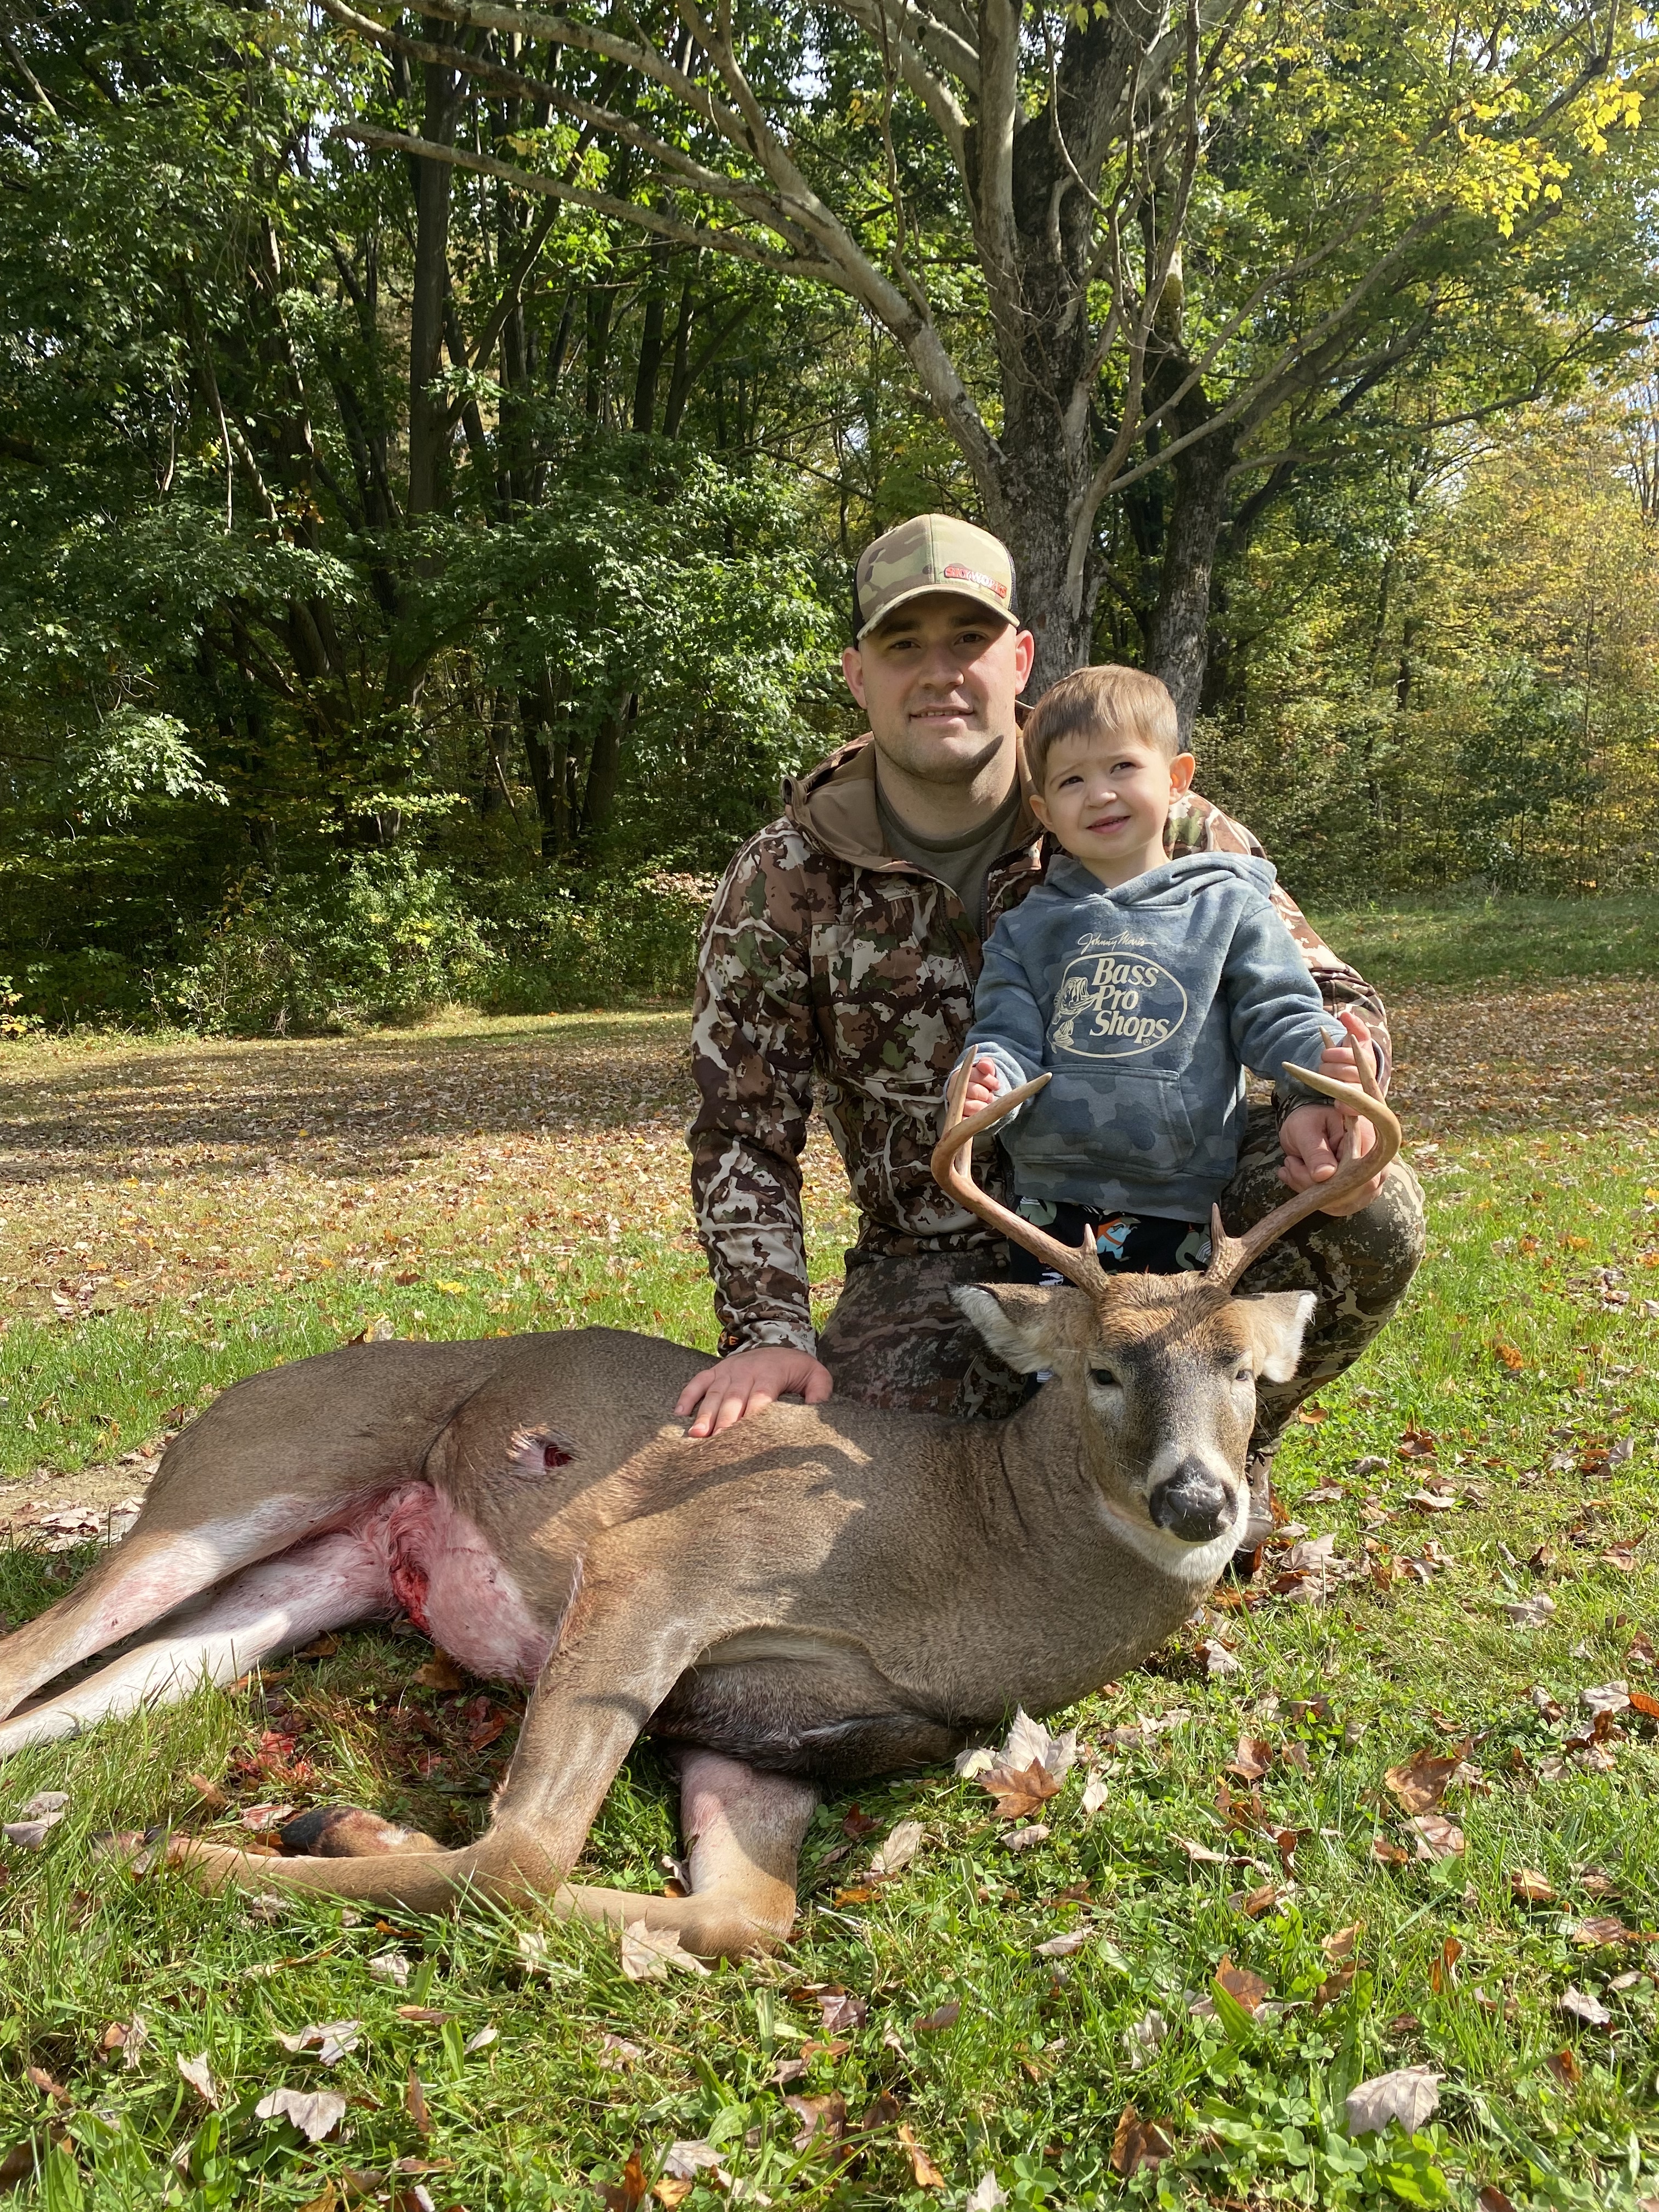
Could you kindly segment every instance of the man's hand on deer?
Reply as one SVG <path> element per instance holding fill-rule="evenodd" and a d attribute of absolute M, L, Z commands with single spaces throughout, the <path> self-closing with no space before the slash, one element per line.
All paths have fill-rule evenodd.
<path fill-rule="evenodd" d="M 760 1413 L 783 1396 L 800 1396 L 808 1406 L 823 1403 L 831 1396 L 834 1381 L 828 1370 L 810 1353 L 788 1346 L 761 1346 L 732 1354 L 697 1374 L 681 1393 L 674 1408 L 677 1417 L 695 1416 L 686 1434 L 697 1439 L 720 1433 L 744 1418 Z"/>
<path fill-rule="evenodd" d="M 1285 1160 L 1279 1176 L 1293 1192 L 1304 1192 L 1333 1180 L 1345 1158 L 1368 1156 L 1376 1141 L 1372 1125 L 1337 1106 L 1308 1105 L 1295 1109 L 1284 1121 L 1279 1134 Z M 1362 1083 L 1366 1071 L 1375 1076 L 1375 1056 L 1367 1024 L 1358 1014 L 1346 1008 L 1338 1017 L 1350 1041 L 1346 1045 L 1329 1045 L 1322 1058 L 1320 1071 L 1325 1077 L 1346 1083 Z M 1380 1173 L 1318 1210 L 1338 1218 L 1358 1213 L 1370 1205 L 1382 1189 L 1383 1176 Z"/>

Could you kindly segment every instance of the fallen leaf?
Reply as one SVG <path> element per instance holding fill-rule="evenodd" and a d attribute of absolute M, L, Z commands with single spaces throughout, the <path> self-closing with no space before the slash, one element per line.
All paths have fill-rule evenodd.
<path fill-rule="evenodd" d="M 642 2046 L 605 2031 L 600 2037 L 601 2049 L 598 2063 L 601 2069 L 618 2073 L 624 2072 L 645 2056 Z"/>
<path fill-rule="evenodd" d="M 1554 1600 L 1547 1594 L 1540 1592 L 1522 1601 L 1504 1604 L 1501 1609 L 1516 1627 L 1529 1628 L 1543 1626 L 1550 1621 L 1557 1610 Z"/>
<path fill-rule="evenodd" d="M 73 2101 L 70 2092 L 46 2070 L 31 2063 L 24 2068 L 26 2078 L 39 2090 L 58 2104 L 69 2106 Z"/>
<path fill-rule="evenodd" d="M 1580 1693 L 1581 1703 L 1595 1717 L 1620 1713 L 1629 1708 L 1630 1701 L 1627 1685 L 1620 1680 L 1583 1688 Z"/>
<path fill-rule="evenodd" d="M 1033 1760 L 1019 1771 L 1000 1764 L 980 1777 L 981 1785 L 995 1800 L 997 1817 L 1008 1821 L 1025 1818 L 1058 1793 L 1060 1783 L 1040 1761 Z"/>
<path fill-rule="evenodd" d="M 1455 1968 L 1463 1952 L 1463 1946 L 1456 1937 L 1449 1936 L 1443 1942 L 1440 1950 L 1430 1965 L 1430 1985 L 1434 1993 L 1440 1994 L 1456 1987 Z"/>
<path fill-rule="evenodd" d="M 260 2100 L 254 2108 L 256 2118 L 288 2120 L 312 2143 L 319 2142 L 331 2133 L 346 2116 L 346 2098 L 329 2091 L 301 2091 L 278 2087 Z"/>
<path fill-rule="evenodd" d="M 1198 1647 L 1198 1655 L 1203 1662 L 1206 1673 L 1212 1680 L 1229 1679 L 1243 1673 L 1243 1664 L 1227 1645 L 1218 1638 L 1209 1638 L 1201 1642 Z"/>
<path fill-rule="evenodd" d="M 848 2130 L 845 2098 L 839 2092 L 820 2096 L 790 2095 L 784 2102 L 805 2124 L 792 2141 L 797 2152 L 814 2148 L 833 2148 L 841 2144 Z"/>
<path fill-rule="evenodd" d="M 176 2055 L 175 2064 L 179 2075 L 210 2108 L 217 2109 L 218 2094 L 212 2076 L 207 2055 L 204 2054 L 188 2060 L 181 2054 Z"/>
<path fill-rule="evenodd" d="M 650 1929 L 643 1920 L 625 1925 L 621 1933 L 620 1953 L 621 1972 L 630 1981 L 666 1979 L 671 1968 L 707 1977 L 710 1969 L 699 1959 L 684 1949 L 678 1929 Z"/>
<path fill-rule="evenodd" d="M 1409 1863 L 1410 1855 L 1405 1848 L 1392 1839 L 1382 1835 L 1373 1837 L 1370 1855 L 1376 1863 L 1392 1867 L 1402 1867 Z"/>
<path fill-rule="evenodd" d="M 1475 2201 L 1476 2212 L 1516 2212 L 1516 2209 L 1508 2196 L 1495 2185 L 1487 2184 L 1478 2191 Z"/>
<path fill-rule="evenodd" d="M 1103 1808 L 1108 1801 L 1109 1794 L 1109 1785 L 1103 1777 L 1096 1774 L 1087 1782 L 1081 1795 L 1080 1808 L 1085 1817 L 1091 1817 Z"/>
<path fill-rule="evenodd" d="M 872 1875 L 882 1877 L 895 1875 L 911 1864 L 916 1856 L 922 1841 L 924 1832 L 922 1824 L 915 1819 L 900 1821 L 891 1831 L 872 1858 L 870 1871 Z"/>
<path fill-rule="evenodd" d="M 1264 1978 L 1251 1971 L 1236 1966 L 1229 1956 L 1224 1955 L 1212 1978 L 1248 2014 L 1254 2014 L 1271 1993 L 1270 1985 Z"/>
<path fill-rule="evenodd" d="M 453 1659 L 441 1649 L 434 1649 L 431 1658 L 416 1670 L 412 1679 L 416 1684 L 446 1692 L 451 1692 L 465 1687 L 466 1678 Z"/>
<path fill-rule="evenodd" d="M 1422 2066 L 1399 2069 L 1364 2081 L 1347 2095 L 1346 2106 L 1346 2125 L 1350 2136 L 1382 2132 L 1391 2121 L 1397 2121 L 1408 2136 L 1416 2133 L 1437 2111 L 1439 2102 L 1439 2075 Z"/>
<path fill-rule="evenodd" d="M 499 2039 L 499 2030 L 492 2025 L 486 2025 L 465 2040 L 463 2045 L 464 2055 L 475 2055 L 495 2044 Z"/>
<path fill-rule="evenodd" d="M 953 1771 L 958 1778 L 965 1779 L 975 1778 L 998 1765 L 998 1754 L 988 1746 L 968 1747 L 957 1755 L 953 1764 Z"/>
<path fill-rule="evenodd" d="M 607 2212 L 638 2212 L 648 2195 L 641 2152 L 636 2147 L 625 2162 L 621 2184 L 599 2183 L 595 2185 Z"/>
<path fill-rule="evenodd" d="M 0 1834 L 16 1848 L 40 1849 L 47 1834 L 64 1819 L 70 1801 L 69 1793 L 57 1790 L 45 1790 L 35 1793 L 21 1809 L 20 1817 L 13 1822 L 0 1825 Z"/>
<path fill-rule="evenodd" d="M 1529 1700 L 1540 1717 L 1551 1723 L 1560 1722 L 1565 1717 L 1563 1708 L 1543 1686 L 1534 1685 L 1528 1692 Z"/>
<path fill-rule="evenodd" d="M 1495 1356 L 1509 1372 L 1519 1373 L 1525 1365 L 1523 1356 L 1519 1350 L 1501 1339 L 1493 1339 L 1492 1349 Z"/>
<path fill-rule="evenodd" d="M 1001 1750 L 1000 1763 L 1012 1771 L 1021 1771 L 1034 1762 L 1042 1766 L 1056 1784 L 1062 1780 L 1076 1758 L 1077 1734 L 1073 1729 L 1055 1736 L 1018 1707 Z"/>
<path fill-rule="evenodd" d="M 1553 1901 L 1556 1893 L 1541 1872 L 1525 1868 L 1511 1872 L 1509 1878 L 1511 1893 L 1518 1901 L 1531 1905 L 1544 1905 Z"/>
<path fill-rule="evenodd" d="M 659 2178 L 653 2186 L 651 2193 L 670 2212 L 692 2193 L 695 2185 L 692 2180 L 678 2179 L 665 2175 Z"/>
<path fill-rule="evenodd" d="M 1269 1881 L 1248 1893 L 1237 1894 L 1228 1901 L 1246 1918 L 1255 1919 L 1268 1911 L 1284 1893 L 1282 1884 Z"/>
<path fill-rule="evenodd" d="M 1320 1947 L 1326 1958 L 1334 1964 L 1354 1957 L 1364 1924 L 1362 1921 L 1346 1926 L 1322 1939 Z"/>
<path fill-rule="evenodd" d="M 185 1778 L 188 1784 L 194 1790 L 204 1807 L 210 1811 L 222 1812 L 228 1808 L 229 1800 L 220 1787 L 201 1774 L 191 1773 Z"/>
<path fill-rule="evenodd" d="M 308 2025 L 292 2035 L 273 2030 L 275 2039 L 288 2051 L 297 2055 L 314 2049 L 320 2063 L 331 2067 L 355 2049 L 361 2040 L 361 2023 L 355 2019 L 332 2022 Z"/>
<path fill-rule="evenodd" d="M 1225 1864 L 1226 1855 L 1194 1840 L 1177 1836 L 1172 1839 L 1194 1864 Z"/>
<path fill-rule="evenodd" d="M 1169 2122 L 1143 2118 L 1132 2103 L 1125 2106 L 1115 2128 L 1110 2157 L 1111 2170 L 1121 2179 L 1127 2180 L 1143 2166 L 1154 2171 L 1159 2163 L 1172 2154 L 1173 2145 Z"/>
<path fill-rule="evenodd" d="M 1313 2010 L 1316 2014 L 1339 2002 L 1350 1993 L 1358 1972 L 1357 1962 L 1350 1962 L 1342 1966 L 1320 1983 L 1314 1999 Z"/>
<path fill-rule="evenodd" d="M 1460 1854 L 1466 1849 L 1466 1838 L 1461 1827 L 1444 1815 L 1430 1814 L 1414 1818 L 1407 1823 L 1416 1834 L 1415 1856 L 1421 1860 L 1433 1863 Z"/>
<path fill-rule="evenodd" d="M 881 1826 L 880 1820 L 864 1814 L 858 1804 L 854 1804 L 844 1815 L 841 1823 L 842 1832 L 854 1842 L 861 1842 L 878 1832 Z"/>
<path fill-rule="evenodd" d="M 1074 1955 L 1091 1940 L 1095 1930 L 1086 1925 L 1052 1937 L 1036 1946 L 1035 1956 L 1051 1959 L 1065 1958 Z"/>
<path fill-rule="evenodd" d="M 700 2174 L 706 2172 L 720 2185 L 724 2185 L 724 2178 L 720 2172 L 719 2150 L 705 2139 L 680 2139 L 672 2142 L 664 2160 L 664 2173 L 674 2180 L 693 2185 Z"/>
<path fill-rule="evenodd" d="M 1156 2010 L 1150 2010 L 1125 2031 L 1124 2040 L 1131 2070 L 1138 2070 L 1149 2063 L 1168 2035 L 1168 2025 L 1164 2016 Z"/>
<path fill-rule="evenodd" d="M 1249 1783 L 1259 1781 L 1269 1771 L 1273 1756 L 1272 1747 L 1266 1739 L 1251 1737 L 1241 1732 L 1238 1736 L 1232 1759 L 1227 1765 L 1224 1770 Z"/>
<path fill-rule="evenodd" d="M 913 2025 L 917 2032 L 926 2033 L 939 2033 L 955 2026 L 960 2015 L 961 2004 L 959 2000 L 947 1999 L 930 2013 L 917 2019 Z"/>
<path fill-rule="evenodd" d="M 1616 1916 L 1597 1916 L 1570 1923 L 1567 1931 L 1574 1942 L 1585 1948 L 1615 1948 L 1632 1939 L 1636 1934 Z"/>
<path fill-rule="evenodd" d="M 1600 2027 L 1610 2025 L 1612 2014 L 1594 1996 L 1569 1985 L 1559 2001 L 1559 2009 L 1588 2026 Z"/>
<path fill-rule="evenodd" d="M 908 2154 L 915 2185 L 925 2190 L 943 2189 L 945 2178 L 918 2142 L 908 2124 L 901 2122 L 896 2130 L 899 2142 Z"/>
<path fill-rule="evenodd" d="M 407 1985 L 411 1970 L 411 1961 L 406 1954 L 398 1950 L 389 1950 L 371 1957 L 368 1962 L 368 1970 L 372 1978 L 387 1982 L 400 1989 Z"/>
<path fill-rule="evenodd" d="M 417 2133 L 423 2137 L 429 2136 L 432 2124 L 429 2109 L 423 2085 L 415 2068 L 411 2065 L 409 2069 L 404 2095 L 404 2108 Z"/>
<path fill-rule="evenodd" d="M 1575 2053 L 1568 2047 L 1546 2058 L 1544 2062 L 1545 2068 L 1565 2087 L 1575 2087 L 1583 2076 Z"/>
<path fill-rule="evenodd" d="M 403 2021 L 426 2025 L 442 2025 L 456 2016 L 452 2009 L 417 2004 L 405 2004 L 396 2007 L 396 2016 Z"/>
<path fill-rule="evenodd" d="M 868 1999 L 840 1990 L 827 1990 L 816 1995 L 824 2033 L 836 2034 L 860 2027 L 868 2017 Z"/>
<path fill-rule="evenodd" d="M 1383 1779 L 1386 1789 L 1408 1813 L 1421 1814 L 1431 1811 L 1440 1802 L 1450 1781 L 1473 1747 L 1471 1741 L 1464 1738 L 1449 1753 L 1438 1753 L 1430 1747 L 1417 1750 L 1407 1762 L 1388 1768 Z"/>
<path fill-rule="evenodd" d="M 286 1822 L 295 1809 L 290 1803 L 261 1804 L 242 1809 L 239 1815 L 240 1824 L 252 1833 L 263 1833 Z"/>
<path fill-rule="evenodd" d="M 1012 1851 L 1018 1851 L 1038 1845 L 1048 1839 L 1051 1832 L 1048 1826 L 1039 1822 L 1009 1831 L 1001 1838 L 1005 1847 Z"/>
<path fill-rule="evenodd" d="M 997 2183 L 994 2172 L 988 2170 L 965 2200 L 964 2212 L 1002 2212 L 1009 2201 L 1007 2194 Z"/>

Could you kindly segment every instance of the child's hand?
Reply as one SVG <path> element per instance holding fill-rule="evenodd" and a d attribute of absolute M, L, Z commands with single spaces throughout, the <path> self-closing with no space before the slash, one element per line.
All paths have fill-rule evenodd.
<path fill-rule="evenodd" d="M 975 1060 L 963 1101 L 963 1118 L 970 1117 L 988 1106 L 1000 1094 L 1003 1085 L 994 1063 L 982 1057 Z"/>
<path fill-rule="evenodd" d="M 1328 1079 L 1354 1084 L 1360 1083 L 1359 1052 L 1366 1054 L 1373 1073 L 1376 1066 L 1369 1027 L 1362 1016 L 1352 1009 L 1344 1009 L 1338 1018 L 1347 1035 L 1340 1044 L 1327 1044 L 1320 1063 L 1320 1073 Z"/>

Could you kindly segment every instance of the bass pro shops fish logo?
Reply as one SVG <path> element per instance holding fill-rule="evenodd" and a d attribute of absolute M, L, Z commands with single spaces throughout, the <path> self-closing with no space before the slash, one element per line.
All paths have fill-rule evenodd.
<path fill-rule="evenodd" d="M 1125 1058 L 1148 1052 L 1175 1036 L 1188 1012 L 1188 994 L 1165 967 L 1142 956 L 1093 951 L 1073 960 L 1062 975 L 1055 998 L 1048 1036 L 1054 1051 L 1091 1059 Z"/>

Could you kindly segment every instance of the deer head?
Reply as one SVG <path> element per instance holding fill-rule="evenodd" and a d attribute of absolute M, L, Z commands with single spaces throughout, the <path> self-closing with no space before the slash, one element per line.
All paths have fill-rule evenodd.
<path fill-rule="evenodd" d="M 1022 1285 L 967 1285 L 956 1297 L 992 1350 L 1016 1371 L 1050 1370 L 1071 1404 L 1084 1457 L 1099 1487 L 1103 1509 L 1136 1548 L 1164 1566 L 1204 1573 L 1231 1549 L 1248 1511 L 1243 1475 L 1259 1378 L 1284 1382 L 1294 1375 L 1315 1298 L 1305 1291 L 1235 1297 L 1235 1285 L 1259 1255 L 1293 1225 L 1387 1167 L 1401 1145 L 1400 1124 L 1382 1100 L 1369 1052 L 1358 1048 L 1363 1089 L 1296 1066 L 1290 1072 L 1374 1127 L 1377 1143 L 1365 1156 L 1348 1150 L 1334 1178 L 1286 1200 L 1237 1240 L 1224 1232 L 1218 1207 L 1212 1210 L 1212 1256 L 1206 1272 L 1166 1277 L 1107 1274 L 1089 1238 L 1071 1249 L 997 1202 L 972 1181 L 971 1146 L 1049 1080 L 1047 1073 L 1000 1097 L 969 1120 L 960 1115 L 969 1064 L 964 1061 L 951 1085 L 945 1131 L 932 1157 L 934 1178 L 959 1204 L 1037 1256 L 1074 1287 L 1054 1290 Z"/>

